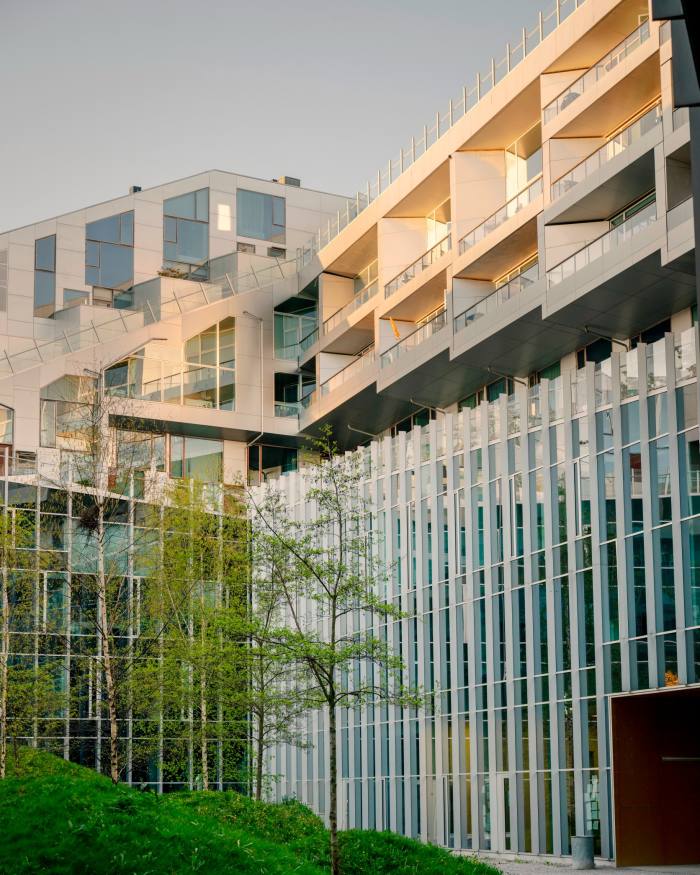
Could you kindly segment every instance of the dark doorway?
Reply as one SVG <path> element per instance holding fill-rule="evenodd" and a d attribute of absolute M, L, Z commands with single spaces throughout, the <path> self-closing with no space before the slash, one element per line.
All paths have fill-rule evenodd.
<path fill-rule="evenodd" d="M 700 864 L 700 688 L 670 688 L 661 692 L 612 697 L 611 704 L 616 853 L 616 866 Z"/>

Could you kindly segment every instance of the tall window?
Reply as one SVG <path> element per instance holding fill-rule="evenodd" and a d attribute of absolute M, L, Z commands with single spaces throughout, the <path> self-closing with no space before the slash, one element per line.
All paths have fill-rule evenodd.
<path fill-rule="evenodd" d="M 286 207 L 285 198 L 238 188 L 236 197 L 237 209 L 237 235 L 282 244 L 286 242 Z"/>
<path fill-rule="evenodd" d="M 207 271 L 205 264 L 209 256 L 209 189 L 203 189 L 168 199 L 163 202 L 164 218 L 164 267 L 180 269 L 200 278 L 207 278 Z"/>
<path fill-rule="evenodd" d="M 55 282 L 56 260 L 56 234 L 35 241 L 34 301 L 34 316 L 48 318 L 55 312 Z"/>
<path fill-rule="evenodd" d="M 134 271 L 134 215 L 133 210 L 86 224 L 85 271 L 85 284 L 110 291 L 107 295 L 97 293 L 93 295 L 94 302 L 111 304 L 113 290 L 123 290 L 133 285 Z"/>
<path fill-rule="evenodd" d="M 13 445 L 13 436 L 14 410 L 0 403 L 0 445 Z"/>

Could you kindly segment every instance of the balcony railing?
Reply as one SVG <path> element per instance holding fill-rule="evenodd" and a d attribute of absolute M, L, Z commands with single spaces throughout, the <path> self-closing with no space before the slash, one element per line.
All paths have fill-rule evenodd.
<path fill-rule="evenodd" d="M 436 113 L 417 138 L 413 138 L 408 148 L 403 149 L 387 163 L 355 198 L 348 200 L 345 207 L 323 227 L 299 253 L 300 266 L 308 264 L 315 254 L 333 239 L 359 215 L 435 143 L 443 136 L 465 115 L 469 112 L 499 83 L 517 67 L 521 61 L 546 38 L 556 31 L 559 25 L 584 4 L 585 0 L 555 0 L 545 12 L 541 13 L 533 28 L 524 28 L 518 41 L 507 46 L 505 56 L 500 60 L 493 59 L 487 74 L 477 74 L 475 84 L 469 88 L 465 86 L 456 100 L 450 100 L 445 110 Z"/>
<path fill-rule="evenodd" d="M 612 159 L 623 152 L 660 124 L 662 119 L 662 112 L 660 104 L 656 104 L 639 118 L 553 183 L 551 187 L 551 194 L 552 200 L 557 199 Z"/>
<path fill-rule="evenodd" d="M 530 182 L 528 186 L 508 201 L 490 216 L 459 240 L 459 254 L 462 254 L 479 242 L 501 225 L 529 204 L 543 192 L 542 176 L 538 176 L 534 181 Z"/>
<path fill-rule="evenodd" d="M 327 380 L 320 385 L 320 395 L 324 396 L 335 390 L 371 364 L 375 361 L 375 352 L 374 343 L 364 350 L 351 362 Z"/>
<path fill-rule="evenodd" d="M 454 332 L 457 333 L 484 316 L 500 309 L 502 305 L 528 288 L 539 278 L 539 266 L 536 262 L 526 270 L 503 285 L 487 296 L 458 315 L 454 319 Z"/>
<path fill-rule="evenodd" d="M 377 292 L 379 287 L 377 279 L 369 285 L 355 294 L 352 300 L 338 310 L 331 316 L 323 322 L 323 333 L 328 334 L 353 312 L 373 297 Z"/>
<path fill-rule="evenodd" d="M 128 307 L 117 308 L 103 321 L 94 320 L 87 326 L 71 331 L 56 332 L 55 339 L 41 343 L 34 341 L 26 348 L 12 354 L 0 353 L 0 378 L 17 373 L 25 369 L 50 362 L 58 356 L 74 353 L 82 349 L 104 343 L 108 343 L 156 322 L 171 322 L 184 314 L 228 297 L 268 287 L 276 281 L 296 275 L 298 263 L 296 259 L 281 261 L 277 259 L 262 259 L 273 263 L 264 267 L 237 274 L 226 274 L 209 283 L 191 281 L 185 290 L 180 286 L 173 288 L 171 297 L 162 299 L 162 282 L 168 283 L 168 278 L 157 277 L 135 285 L 128 293 Z M 99 313 L 106 314 L 102 308 Z"/>
<path fill-rule="evenodd" d="M 630 54 L 650 38 L 650 25 L 648 20 L 643 23 L 569 86 L 557 97 L 544 108 L 544 120 L 545 124 L 553 120 L 556 116 L 614 69 Z"/>
<path fill-rule="evenodd" d="M 547 273 L 547 286 L 550 288 L 557 285 L 589 264 L 597 260 L 626 241 L 630 239 L 655 222 L 657 218 L 656 202 L 652 202 L 631 216 L 624 222 L 600 236 L 580 250 L 551 269 Z"/>
<path fill-rule="evenodd" d="M 299 416 L 300 402 L 291 402 L 275 401 L 275 417 L 281 417 L 285 418 L 294 417 Z"/>
<path fill-rule="evenodd" d="M 319 329 L 317 326 L 314 330 L 301 339 L 298 345 L 299 349 L 299 355 L 305 352 L 316 343 L 319 337 Z"/>
<path fill-rule="evenodd" d="M 447 314 L 444 305 L 432 316 L 408 335 L 380 355 L 380 367 L 383 368 L 394 363 L 402 356 L 410 352 L 425 341 L 443 329 L 447 323 Z"/>
<path fill-rule="evenodd" d="M 451 236 L 449 232 L 448 234 L 386 284 L 384 290 L 384 297 L 388 298 L 402 286 L 414 279 L 417 275 L 421 273 L 431 266 L 451 249 Z"/>

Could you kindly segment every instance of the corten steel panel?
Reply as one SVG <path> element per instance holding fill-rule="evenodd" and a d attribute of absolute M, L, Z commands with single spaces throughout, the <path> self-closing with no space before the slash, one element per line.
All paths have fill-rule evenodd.
<path fill-rule="evenodd" d="M 700 689 L 671 689 L 656 693 L 611 698 L 612 712 L 613 777 L 615 805 L 616 866 L 693 864 L 700 862 Z"/>

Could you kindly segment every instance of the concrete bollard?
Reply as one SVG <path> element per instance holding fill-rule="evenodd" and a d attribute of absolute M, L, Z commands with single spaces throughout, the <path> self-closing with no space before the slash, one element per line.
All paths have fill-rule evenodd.
<path fill-rule="evenodd" d="M 572 863 L 572 868 L 580 870 L 594 868 L 594 859 L 593 836 L 571 836 Z"/>

